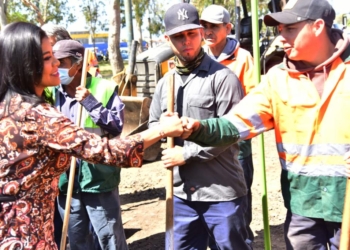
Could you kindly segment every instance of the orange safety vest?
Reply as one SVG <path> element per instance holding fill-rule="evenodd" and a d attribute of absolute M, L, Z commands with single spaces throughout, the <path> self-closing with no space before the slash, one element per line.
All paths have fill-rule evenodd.
<path fill-rule="evenodd" d="M 241 139 L 251 138 L 258 134 L 274 128 L 276 137 L 276 143 L 282 169 L 282 176 L 281 180 L 283 197 L 286 207 L 296 214 L 308 217 L 321 218 L 328 221 L 341 222 L 346 184 L 346 171 L 344 155 L 350 148 L 350 45 L 342 56 L 335 59 L 332 64 L 328 77 L 325 81 L 323 95 L 320 97 L 312 81 L 302 73 L 291 73 L 284 69 L 282 64 L 274 67 L 269 71 L 260 84 L 251 91 L 249 95 L 238 104 L 231 115 L 226 115 L 225 118 L 229 119 L 239 131 Z"/>
<path fill-rule="evenodd" d="M 226 66 L 232 70 L 237 76 L 241 82 L 244 93 L 244 95 L 248 94 L 257 84 L 258 83 L 254 82 L 253 75 L 254 66 L 253 63 L 253 59 L 251 55 L 247 50 L 238 47 L 231 57 L 220 62 L 222 64 Z"/>

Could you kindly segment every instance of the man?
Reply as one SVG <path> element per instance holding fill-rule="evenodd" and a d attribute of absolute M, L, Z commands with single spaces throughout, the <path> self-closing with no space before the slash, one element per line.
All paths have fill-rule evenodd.
<path fill-rule="evenodd" d="M 205 52 L 215 60 L 228 67 L 236 74 L 240 81 L 245 95 L 255 86 L 253 78 L 253 59 L 251 55 L 248 51 L 241 48 L 238 41 L 232 37 L 228 37 L 231 31 L 233 25 L 230 22 L 230 16 L 228 11 L 224 7 L 217 5 L 211 5 L 204 9 L 201 15 L 200 22 L 204 30 L 204 38 L 205 44 L 203 47 Z M 252 197 L 251 188 L 253 180 L 253 164 L 251 146 L 251 140 L 247 140 L 239 143 L 240 151 L 238 158 L 243 169 L 246 183 L 248 189 L 247 200 L 247 209 L 245 213 L 245 218 L 250 242 L 254 240 L 254 236 L 250 226 L 249 226 L 252 220 Z M 211 247 L 211 249 L 215 249 L 215 247 Z"/>
<path fill-rule="evenodd" d="M 72 40 L 72 38 L 67 30 L 63 27 L 58 25 L 50 24 L 44 24 L 41 28 L 45 31 L 49 39 L 52 46 L 54 46 L 56 42 L 63 40 Z M 88 60 L 89 66 L 88 71 L 92 76 L 101 77 L 102 77 L 99 70 L 98 61 L 96 57 L 96 53 L 90 53 L 89 56 Z"/>
<path fill-rule="evenodd" d="M 235 141 L 250 138 L 270 129 L 275 129 L 277 147 L 282 168 L 281 184 L 285 205 L 288 211 L 285 222 L 285 239 L 287 249 L 338 249 L 346 183 L 347 179 L 344 155 L 349 150 L 350 122 L 348 118 L 350 114 L 349 100 L 350 92 L 349 82 L 350 76 L 350 52 L 349 39 L 343 36 L 340 30 L 331 29 L 335 16 L 335 11 L 327 0 L 290 0 L 282 11 L 265 16 L 264 21 L 267 26 L 278 26 L 286 56 L 283 63 L 271 69 L 260 84 L 241 101 L 226 118 L 215 119 L 194 123 L 192 127 L 196 130 L 189 139 L 208 145 L 224 145 Z M 345 158 L 349 162 L 347 153 Z"/>
<path fill-rule="evenodd" d="M 46 23 L 48 24 L 45 24 L 41 27 L 46 33 L 52 46 L 58 41 L 63 40 L 72 40 L 72 39 L 69 33 L 64 27 L 57 25 Z"/>
<path fill-rule="evenodd" d="M 250 249 L 246 242 L 247 236 L 243 215 L 246 208 L 246 196 L 247 190 L 244 180 L 244 174 L 237 157 L 238 153 L 238 146 L 220 147 L 201 147 L 194 143 L 176 140 L 176 147 L 164 150 L 162 160 L 166 167 L 175 167 L 174 172 L 174 249 L 207 249 L 208 238 L 212 236 L 219 249 L 234 249 L 241 250 Z M 149 125 L 153 126 L 157 124 L 163 112 L 167 111 L 167 86 L 169 78 L 175 76 L 175 104 L 174 109 L 181 115 L 188 116 L 199 119 L 219 117 L 229 112 L 244 95 L 239 81 L 232 71 L 215 61 L 205 54 L 201 46 L 203 31 L 199 23 L 199 16 L 195 7 L 186 3 L 180 3 L 174 5 L 167 10 L 164 17 L 166 33 L 165 38 L 175 54 L 175 68 L 167 73 L 158 83 L 151 103 Z"/>
<path fill-rule="evenodd" d="M 128 249 L 122 225 L 118 186 L 120 179 L 120 169 L 113 167 L 97 164 L 93 164 L 83 161 L 77 161 L 77 166 L 68 229 L 68 234 L 71 249 L 81 250 L 94 249 L 89 228 L 90 221 L 97 235 L 102 249 Z M 123 126 L 123 113 L 124 105 L 118 97 L 115 84 L 100 78 L 88 77 L 86 87 L 79 86 L 81 81 L 82 73 L 82 62 L 84 54 L 84 48 L 79 42 L 72 40 L 61 40 L 56 43 L 53 48 L 54 55 L 60 62 L 59 70 L 61 85 L 53 90 L 53 97 L 55 105 L 62 113 L 71 118 L 72 122 L 76 122 L 77 107 L 82 104 L 83 110 L 81 124 L 85 129 L 103 136 L 116 136 L 121 133 Z M 59 212 L 63 218 L 65 211 L 66 193 L 68 178 L 67 174 L 62 174 L 59 183 L 60 194 L 58 200 Z"/>

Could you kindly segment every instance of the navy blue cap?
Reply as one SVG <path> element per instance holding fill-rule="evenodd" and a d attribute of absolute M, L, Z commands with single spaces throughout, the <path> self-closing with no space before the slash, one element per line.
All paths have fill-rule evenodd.
<path fill-rule="evenodd" d="M 166 11 L 164 19 L 165 27 L 165 34 L 169 36 L 183 31 L 202 28 L 199 21 L 199 15 L 197 9 L 193 5 L 186 3 L 179 3 L 172 6 Z"/>

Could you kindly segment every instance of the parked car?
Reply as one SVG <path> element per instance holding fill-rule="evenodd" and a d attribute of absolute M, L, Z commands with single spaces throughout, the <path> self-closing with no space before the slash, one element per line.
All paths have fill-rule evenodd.
<path fill-rule="evenodd" d="M 129 53 L 127 48 L 120 48 L 120 50 L 123 61 L 127 61 L 128 59 Z"/>

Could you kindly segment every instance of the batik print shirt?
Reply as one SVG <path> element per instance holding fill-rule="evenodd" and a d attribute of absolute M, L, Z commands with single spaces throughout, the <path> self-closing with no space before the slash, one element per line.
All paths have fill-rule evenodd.
<path fill-rule="evenodd" d="M 57 249 L 54 239 L 53 232 L 54 201 L 58 193 L 57 183 L 59 176 L 69 167 L 71 155 L 91 162 L 121 167 L 141 167 L 143 157 L 143 141 L 138 135 L 120 139 L 113 139 L 109 140 L 87 132 L 78 127 L 49 104 L 40 104 L 35 107 L 31 104 L 24 102 L 20 96 L 12 97 L 10 108 L 6 109 L 4 103 L 0 103 L 0 194 L 16 196 L 16 202 L 4 202 L 0 204 L 0 249 Z"/>

